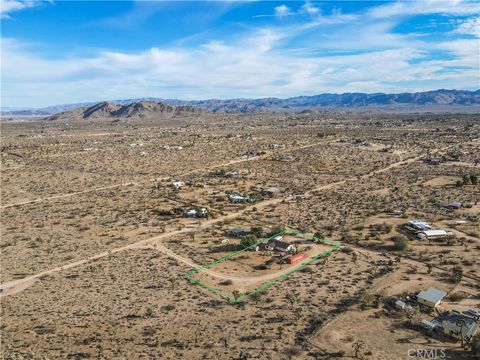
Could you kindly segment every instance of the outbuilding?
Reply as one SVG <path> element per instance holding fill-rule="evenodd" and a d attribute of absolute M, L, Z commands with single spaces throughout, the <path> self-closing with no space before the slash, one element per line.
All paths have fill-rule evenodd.
<path fill-rule="evenodd" d="M 427 230 L 425 231 L 421 231 L 417 233 L 417 237 L 420 239 L 425 240 L 431 240 L 440 239 L 453 236 L 454 234 L 445 230 Z"/>
<path fill-rule="evenodd" d="M 243 237 L 249 234 L 248 230 L 241 228 L 236 227 L 238 228 L 233 228 L 228 231 L 227 234 L 227 235 L 237 237 Z"/>
<path fill-rule="evenodd" d="M 429 288 L 428 290 L 424 291 L 420 291 L 417 296 L 417 299 L 418 303 L 425 305 L 432 308 L 436 308 L 440 303 L 442 301 L 446 294 L 446 292 L 435 288 Z"/>

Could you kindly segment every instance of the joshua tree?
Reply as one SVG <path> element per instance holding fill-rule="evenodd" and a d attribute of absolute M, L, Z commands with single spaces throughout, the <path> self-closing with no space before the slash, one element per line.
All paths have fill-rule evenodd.
<path fill-rule="evenodd" d="M 293 293 L 290 292 L 286 294 L 286 300 L 290 303 L 290 307 L 293 309 L 294 304 L 296 303 L 297 299 L 296 295 Z"/>
<path fill-rule="evenodd" d="M 457 266 L 452 269 L 452 276 L 456 284 L 460 283 L 462 281 L 464 273 L 463 272 L 462 268 L 458 266 Z"/>
<path fill-rule="evenodd" d="M 458 319 L 456 322 L 456 326 L 460 327 L 460 333 L 461 343 L 462 349 L 464 346 L 464 341 L 463 328 L 466 324 L 465 320 L 463 319 Z"/>
<path fill-rule="evenodd" d="M 358 257 L 357 253 L 356 252 L 352 252 L 352 261 L 355 265 L 357 263 Z"/>
<path fill-rule="evenodd" d="M 293 311 L 294 316 L 297 321 L 300 319 L 302 312 L 303 311 L 301 307 L 296 307 Z"/>
<path fill-rule="evenodd" d="M 358 359 L 361 351 L 364 349 L 365 345 L 365 344 L 362 340 L 358 340 L 353 343 L 352 347 L 354 351 L 354 357 Z"/>

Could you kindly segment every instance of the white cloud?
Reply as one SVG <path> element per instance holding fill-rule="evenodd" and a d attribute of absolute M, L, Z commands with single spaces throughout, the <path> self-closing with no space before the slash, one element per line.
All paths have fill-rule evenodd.
<path fill-rule="evenodd" d="M 379 6 L 374 8 L 369 11 L 369 15 L 375 18 L 390 18 L 396 16 L 418 15 L 427 14 L 439 14 L 455 16 L 458 15 L 465 15 L 478 14 L 480 11 L 480 3 L 477 1 L 465 0 L 414 0 L 410 1 L 398 1 Z"/>
<path fill-rule="evenodd" d="M 22 10 L 28 8 L 30 8 L 41 5 L 45 1 L 25 0 L 0 0 L 0 17 L 3 19 L 7 19 L 11 18 L 10 13 Z"/>
<path fill-rule="evenodd" d="M 389 19 L 373 20 L 368 15 L 335 13 L 329 16 L 298 17 L 304 21 L 257 29 L 238 34 L 229 41 L 212 40 L 191 46 L 174 45 L 162 48 L 154 47 L 135 52 L 104 51 L 89 57 L 69 57 L 50 59 L 30 52 L 28 46 L 12 39 L 2 39 L 2 104 L 8 106 L 43 106 L 60 103 L 143 97 L 194 99 L 243 97 L 283 97 L 318 94 L 324 92 L 396 92 L 429 90 L 433 88 L 459 88 L 470 89 L 478 87 L 479 40 L 456 35 L 452 41 L 450 36 L 440 40 L 423 40 L 414 34 L 399 34 L 393 31 L 400 21 Z M 455 31 L 464 34 L 474 29 L 477 20 L 470 22 L 466 18 Z M 287 8 L 284 13 L 292 12 Z"/>
<path fill-rule="evenodd" d="M 307 13 L 313 15 L 318 14 L 320 11 L 320 9 L 314 5 L 309 1 L 308 1 L 302 6 L 302 10 Z"/>
<path fill-rule="evenodd" d="M 284 4 L 278 6 L 274 9 L 276 17 L 277 16 L 281 16 L 279 17 L 286 16 L 292 14 L 292 13 L 289 7 L 288 7 Z"/>
<path fill-rule="evenodd" d="M 480 17 L 473 17 L 465 20 L 461 22 L 459 26 L 454 30 L 454 33 L 462 34 L 473 35 L 477 37 L 480 37 Z"/>

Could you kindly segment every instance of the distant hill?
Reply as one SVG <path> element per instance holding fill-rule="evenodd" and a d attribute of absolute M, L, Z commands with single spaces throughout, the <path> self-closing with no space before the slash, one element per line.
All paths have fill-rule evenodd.
<path fill-rule="evenodd" d="M 480 90 L 473 91 L 459 90 L 446 90 L 442 89 L 425 92 L 392 94 L 378 93 L 369 94 L 365 93 L 322 94 L 311 96 L 301 96 L 284 99 L 274 98 L 250 99 L 233 99 L 221 100 L 217 99 L 188 101 L 175 99 L 148 98 L 134 99 L 114 100 L 107 103 L 84 103 L 57 105 L 39 109 L 21 110 L 2 112 L 2 115 L 49 115 L 67 111 L 74 109 L 87 107 L 92 114 L 87 114 L 86 119 L 90 116 L 135 117 L 146 116 L 150 113 L 165 113 L 183 111 L 191 112 L 197 109 L 202 109 L 217 113 L 250 113 L 272 111 L 299 111 L 307 109 L 342 109 L 346 110 L 351 109 L 370 110 L 368 109 L 399 111 L 446 111 L 453 109 L 461 112 L 463 109 L 470 112 L 480 110 Z"/>
<path fill-rule="evenodd" d="M 79 118 L 86 119 L 112 118 L 116 119 L 125 118 L 123 119 L 134 118 L 148 118 L 161 116 L 172 117 L 179 115 L 184 115 L 198 113 L 204 111 L 190 106 L 181 105 L 179 106 L 172 106 L 164 103 L 151 101 L 140 101 L 133 102 L 123 105 L 117 103 L 105 102 L 98 103 L 87 107 L 76 108 L 52 115 L 47 118 L 49 120 L 55 120 L 62 119 L 66 120 Z"/>

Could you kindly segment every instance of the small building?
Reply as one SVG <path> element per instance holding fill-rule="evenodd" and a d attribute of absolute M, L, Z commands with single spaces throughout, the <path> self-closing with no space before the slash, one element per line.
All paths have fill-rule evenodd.
<path fill-rule="evenodd" d="M 277 157 L 273 160 L 279 161 L 286 162 L 294 161 L 296 159 L 291 155 L 282 155 Z"/>
<path fill-rule="evenodd" d="M 173 188 L 178 190 L 179 189 L 186 186 L 186 183 L 182 181 L 175 181 L 177 182 L 173 182 L 171 185 Z"/>
<path fill-rule="evenodd" d="M 426 157 L 422 160 L 427 164 L 432 165 L 439 165 L 442 161 L 442 159 L 438 157 Z"/>
<path fill-rule="evenodd" d="M 294 248 L 293 245 L 290 244 L 281 240 L 277 240 L 276 238 L 271 240 L 266 244 L 265 245 L 265 250 L 275 251 L 284 252 L 293 252 Z"/>
<path fill-rule="evenodd" d="M 243 237 L 249 234 L 249 231 L 245 230 L 247 229 L 239 228 L 233 228 L 229 230 L 228 229 L 227 235 L 235 237 Z"/>
<path fill-rule="evenodd" d="M 185 216 L 190 217 L 206 217 L 209 213 L 207 209 L 206 208 L 202 208 L 198 210 L 196 209 L 191 209 L 185 212 Z"/>
<path fill-rule="evenodd" d="M 444 207 L 451 210 L 455 210 L 459 209 L 463 207 L 463 203 L 459 202 L 451 202 L 453 203 L 446 204 Z"/>
<path fill-rule="evenodd" d="M 434 240 L 441 239 L 449 237 L 453 237 L 451 236 L 455 235 L 451 232 L 444 230 L 428 230 L 424 231 L 421 231 L 417 233 L 417 237 L 422 240 Z"/>
<path fill-rule="evenodd" d="M 442 301 L 446 294 L 446 292 L 438 289 L 432 288 L 427 289 L 429 290 L 424 291 L 420 291 L 417 296 L 417 302 L 432 308 L 436 308 L 440 303 Z"/>
<path fill-rule="evenodd" d="M 442 324 L 445 334 L 460 340 L 463 335 L 464 340 L 470 340 L 477 332 L 479 328 L 480 324 L 479 322 L 472 318 L 456 312 L 451 312 L 442 319 Z"/>
<path fill-rule="evenodd" d="M 420 231 L 431 230 L 431 226 L 426 222 L 423 220 L 409 220 L 404 226 L 406 229 L 412 232 L 416 233 Z"/>
<path fill-rule="evenodd" d="M 395 301 L 395 308 L 400 309 L 398 310 L 403 310 L 407 312 L 409 312 L 413 310 L 412 306 L 399 299 Z"/>
<path fill-rule="evenodd" d="M 262 193 L 264 196 L 273 197 L 281 193 L 283 190 L 279 188 L 272 187 L 263 190 Z"/>
<path fill-rule="evenodd" d="M 250 196 L 240 193 L 232 193 L 228 195 L 228 198 L 231 203 L 243 203 L 252 202 L 252 198 Z"/>

